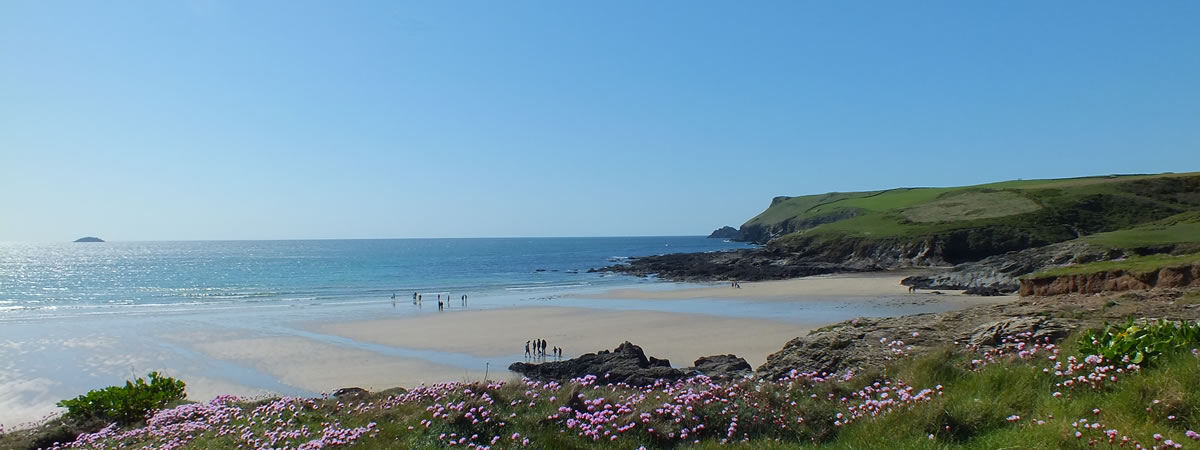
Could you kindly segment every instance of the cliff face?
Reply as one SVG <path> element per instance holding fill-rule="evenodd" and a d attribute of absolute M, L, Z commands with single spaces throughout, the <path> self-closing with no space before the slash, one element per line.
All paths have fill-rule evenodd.
<path fill-rule="evenodd" d="M 798 231 L 806 230 L 821 225 L 855 217 L 860 213 L 856 210 L 846 210 L 835 213 L 816 217 L 803 218 L 795 217 L 777 223 L 765 224 L 749 222 L 742 225 L 739 230 L 739 237 L 735 240 L 759 244 L 765 244 L 774 238 Z M 776 197 L 772 204 L 778 203 L 780 198 Z"/>
<path fill-rule="evenodd" d="M 1114 259 L 1125 256 L 1125 251 L 1097 247 L 1081 241 L 1070 241 L 992 256 L 979 261 L 958 264 L 949 271 L 927 276 L 914 276 L 905 279 L 902 284 L 928 289 L 970 290 L 993 289 L 999 292 L 1015 292 L 1019 290 L 1019 277 L 1044 269 Z"/>
<path fill-rule="evenodd" d="M 874 265 L 887 268 L 921 266 L 945 266 L 982 259 L 989 256 L 1050 244 L 1020 229 L 996 226 L 987 226 L 976 228 L 950 231 L 918 238 L 889 238 L 877 239 L 850 236 L 833 238 L 823 236 L 786 238 L 771 242 L 767 247 L 795 254 L 818 261 L 844 263 L 859 265 Z"/>
<path fill-rule="evenodd" d="M 1045 296 L 1071 293 L 1090 294 L 1103 292 L 1161 288 L 1200 287 L 1200 262 L 1196 264 L 1164 268 L 1154 271 L 1135 273 L 1123 270 L 1020 280 L 1020 296 Z"/>

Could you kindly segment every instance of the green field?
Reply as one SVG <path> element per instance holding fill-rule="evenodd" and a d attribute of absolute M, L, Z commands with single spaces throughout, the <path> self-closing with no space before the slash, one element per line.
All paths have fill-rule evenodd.
<path fill-rule="evenodd" d="M 771 236 L 777 236 L 770 245 L 792 250 L 799 250 L 846 238 L 873 240 L 883 239 L 914 240 L 939 239 L 956 232 L 980 253 L 967 255 L 973 257 L 1082 238 L 1094 244 L 1122 248 L 1150 247 L 1158 245 L 1200 242 L 1200 172 L 1174 174 L 1110 176 L 1044 180 L 1020 180 L 961 187 L 933 188 L 903 188 L 880 191 L 826 194 L 777 198 L 770 207 L 744 224 L 742 230 L 748 237 L 762 241 Z M 993 245 L 988 239 L 1013 241 Z"/>

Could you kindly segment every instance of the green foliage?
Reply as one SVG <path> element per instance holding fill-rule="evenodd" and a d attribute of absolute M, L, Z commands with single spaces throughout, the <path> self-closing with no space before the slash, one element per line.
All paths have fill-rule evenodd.
<path fill-rule="evenodd" d="M 1200 323 L 1189 324 L 1185 322 L 1155 321 L 1137 325 L 1131 318 L 1126 324 L 1118 326 L 1107 325 L 1103 331 L 1090 330 L 1084 333 L 1079 345 L 1079 353 L 1086 355 L 1099 355 L 1110 361 L 1118 361 L 1127 355 L 1134 364 L 1149 365 L 1166 353 L 1188 349 L 1200 344 Z"/>
<path fill-rule="evenodd" d="M 148 373 L 149 383 L 140 377 L 133 381 L 127 381 L 124 386 L 112 386 L 98 390 L 93 390 L 74 399 L 61 400 L 57 405 L 68 409 L 65 418 L 80 420 L 97 418 L 107 421 L 115 421 L 124 425 L 132 424 L 144 420 L 149 412 L 185 398 L 185 385 L 183 381 L 160 375 L 157 371 Z"/>

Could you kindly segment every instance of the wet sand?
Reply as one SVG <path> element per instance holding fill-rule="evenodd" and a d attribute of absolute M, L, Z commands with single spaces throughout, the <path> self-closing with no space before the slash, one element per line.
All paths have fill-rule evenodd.
<path fill-rule="evenodd" d="M 782 301 L 797 300 L 806 297 L 835 296 L 887 296 L 908 294 L 908 287 L 901 285 L 900 281 L 914 273 L 900 272 L 898 273 L 872 273 L 824 275 L 785 280 L 753 282 L 740 282 L 741 288 L 733 288 L 727 283 L 706 287 L 666 290 L 642 289 L 617 289 L 599 293 L 574 295 L 575 298 L 665 300 L 717 298 L 728 299 L 751 299 L 763 301 Z M 944 295 L 962 296 L 961 291 L 942 291 Z M 919 293 L 930 293 L 927 289 Z"/>

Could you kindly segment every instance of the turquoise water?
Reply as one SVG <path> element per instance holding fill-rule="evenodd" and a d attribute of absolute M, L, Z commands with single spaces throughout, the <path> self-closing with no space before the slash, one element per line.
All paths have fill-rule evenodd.
<path fill-rule="evenodd" d="M 435 298 L 437 294 L 480 296 L 525 296 L 630 283 L 630 277 L 586 273 L 588 269 L 610 265 L 630 257 L 667 253 L 717 251 L 747 247 L 743 244 L 695 236 L 684 237 L 530 238 L 250 241 L 123 242 L 40 244 L 0 243 L 0 320 L 102 312 L 115 313 L 165 307 L 175 310 L 319 303 L 348 303 L 389 299 L 394 292 L 399 300 L 410 300 L 414 291 Z"/>

